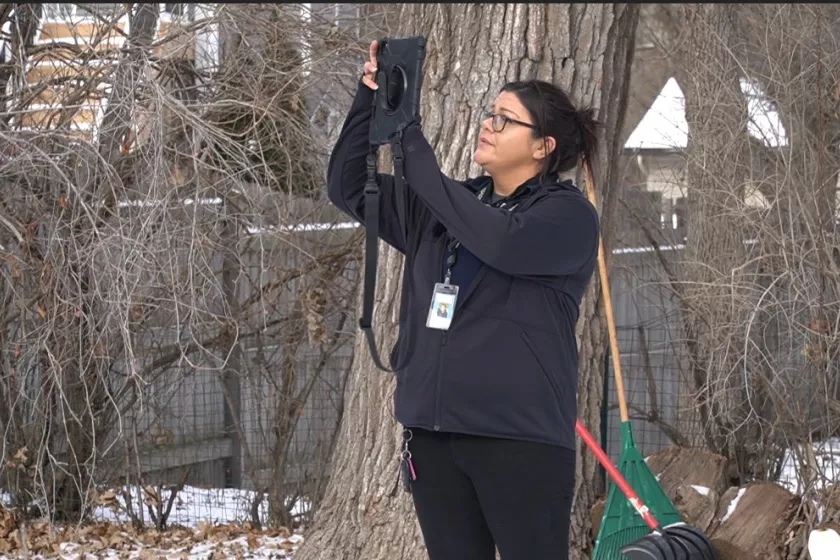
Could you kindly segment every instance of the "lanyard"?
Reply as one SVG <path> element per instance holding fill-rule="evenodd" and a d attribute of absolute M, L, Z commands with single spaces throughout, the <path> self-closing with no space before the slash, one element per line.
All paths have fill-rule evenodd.
<path fill-rule="evenodd" d="M 457 251 L 462 243 L 450 235 L 447 247 L 448 255 L 446 259 L 446 271 L 444 277 L 444 285 L 450 285 L 452 270 L 457 260 Z M 518 201 L 508 206 L 512 201 L 512 197 L 507 197 L 493 203 L 489 203 L 492 207 L 496 207 L 503 209 L 513 210 L 518 205 Z M 486 204 L 488 203 L 492 196 L 491 184 L 480 189 L 476 196 L 480 200 Z"/>

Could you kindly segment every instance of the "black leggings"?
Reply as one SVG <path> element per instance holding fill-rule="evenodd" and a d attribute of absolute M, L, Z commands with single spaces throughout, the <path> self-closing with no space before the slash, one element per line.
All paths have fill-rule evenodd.
<path fill-rule="evenodd" d="M 575 476 L 575 451 L 546 444 L 446 433 L 436 433 L 414 428 L 409 445 L 416 476 L 412 489 L 414 504 L 430 560 L 494 560 L 497 546 L 502 560 L 567 560 L 570 516 Z"/>

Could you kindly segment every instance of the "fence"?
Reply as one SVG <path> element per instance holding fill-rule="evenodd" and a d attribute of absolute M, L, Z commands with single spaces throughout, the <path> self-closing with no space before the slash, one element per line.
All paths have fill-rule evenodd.
<path fill-rule="evenodd" d="M 625 390 L 636 443 L 643 455 L 653 454 L 671 445 L 708 448 L 711 441 L 729 457 L 731 472 L 745 480 L 774 480 L 799 491 L 809 484 L 824 484 L 836 479 L 840 466 L 836 458 L 836 435 L 840 429 L 835 403 L 840 390 L 835 359 L 836 343 L 828 329 L 820 330 L 818 306 L 801 283 L 793 282 L 761 301 L 756 295 L 747 318 L 722 332 L 731 338 L 704 357 L 709 363 L 693 364 L 682 328 L 679 307 L 657 255 L 648 249 L 616 249 L 611 259 L 611 281 Z M 617 461 L 621 452 L 620 418 L 610 355 L 606 355 L 601 435 L 609 455 Z M 748 287 L 758 293 L 769 293 L 773 280 L 754 275 Z M 671 266 L 678 266 L 685 248 L 680 245 L 662 247 Z M 695 393 L 697 368 L 707 377 L 702 400 Z M 700 417 L 700 401 L 713 416 L 704 425 Z"/>
<path fill-rule="evenodd" d="M 240 276 L 233 282 L 236 302 L 252 302 L 253 311 L 240 310 L 245 322 L 288 323 L 284 328 L 262 328 L 258 325 L 243 325 L 243 339 L 224 355 L 219 353 L 196 360 L 180 360 L 143 391 L 144 406 L 133 408 L 130 420 L 119 432 L 119 439 L 138 438 L 143 442 L 119 457 L 133 457 L 137 465 L 127 465 L 123 473 L 104 482 L 140 482 L 172 497 L 171 487 L 181 485 L 169 523 L 245 521 L 265 524 L 270 514 L 275 522 L 290 526 L 304 519 L 326 483 L 333 442 L 341 416 L 344 387 L 351 362 L 355 320 L 342 312 L 340 300 L 352 297 L 357 262 L 350 257 L 322 291 L 311 291 L 312 285 L 320 286 L 324 270 L 304 272 L 305 260 L 317 258 L 347 243 L 355 231 L 333 229 L 326 231 L 306 231 L 279 238 L 269 235 L 258 236 L 252 248 L 239 255 Z M 325 330 L 334 338 L 313 344 L 308 340 L 307 321 L 309 292 L 319 295 Z M 281 282 L 277 299 L 268 303 L 255 295 L 255 290 Z M 158 337 L 145 346 L 175 343 L 182 324 Z M 220 335 L 220 329 L 213 329 L 193 337 L 207 340 Z M 138 505 L 142 500 L 140 489 L 128 488 Z M 293 280 L 282 279 L 289 272 Z"/>
<path fill-rule="evenodd" d="M 352 343 L 357 333 L 352 296 L 358 261 L 351 257 L 328 287 L 333 308 L 343 299 L 350 314 L 327 313 L 328 331 L 338 333 L 335 341 L 313 345 L 305 341 L 305 335 L 256 325 L 229 356 L 210 353 L 177 360 L 139 390 L 139 400 L 125 409 L 98 464 L 101 485 L 123 488 L 128 496 L 97 504 L 93 516 L 126 519 L 125 502 L 134 501 L 134 513 L 142 517 L 151 491 L 153 504 L 174 496 L 169 523 L 245 521 L 265 522 L 270 514 L 292 525 L 307 516 L 323 491 L 329 475 L 329 460 L 342 411 L 344 388 L 352 357 Z M 645 456 L 675 443 L 702 447 L 704 436 L 696 415 L 686 349 L 681 339 L 678 306 L 662 279 L 663 271 L 655 253 L 641 249 L 620 249 L 611 256 L 611 280 L 623 373 L 636 442 Z M 342 238 L 344 243 L 359 230 L 352 229 L 304 233 L 295 238 L 295 253 L 284 249 L 290 241 L 261 237 L 257 249 L 241 252 L 241 273 L 235 284 L 237 301 L 253 300 L 253 288 L 281 280 L 284 272 L 302 269 L 301 255 L 315 256 L 329 253 L 329 241 Z M 607 353 L 601 435 L 609 455 L 617 461 L 621 450 L 618 410 L 611 364 Z M 141 368 L 160 354 L 159 346 L 171 346 L 219 336 L 220 329 L 192 332 L 189 325 L 179 324 L 174 328 L 160 327 L 136 347 L 158 348 L 139 364 Z M 269 313 L 255 312 L 247 316 L 267 321 L 290 316 L 305 317 L 304 276 L 286 283 Z M 279 500 L 282 512 L 269 511 Z"/>
<path fill-rule="evenodd" d="M 117 267 L 103 261 L 99 270 L 103 299 L 112 303 L 107 315 L 121 321 L 100 334 L 101 345 L 90 352 L 96 360 L 109 348 L 108 365 L 87 378 L 84 368 L 47 369 L 32 350 L 33 359 L 24 360 L 32 346 L 26 338 L 10 339 L 8 349 L 16 353 L 22 383 L 0 378 L 18 417 L 6 427 L 0 456 L 0 504 L 35 505 L 45 514 L 58 507 L 81 509 L 80 500 L 94 504 L 92 517 L 140 521 L 159 520 L 169 507 L 168 523 L 244 521 L 296 524 L 323 491 L 339 419 L 355 333 L 353 316 L 359 237 L 357 229 L 342 228 L 337 210 L 310 205 L 305 208 L 286 208 L 291 214 L 313 216 L 336 226 L 326 231 L 255 232 L 232 241 L 218 209 L 201 209 L 212 216 L 195 215 L 199 233 L 187 233 L 184 238 L 202 240 L 194 246 L 152 242 L 144 264 L 161 257 L 161 268 L 141 267 L 133 278 L 139 288 L 126 308 L 130 323 L 123 323 L 121 286 L 109 291 L 110 274 Z M 173 230 L 191 226 L 191 215 L 173 211 L 168 222 Z M 124 258 L 125 250 L 115 242 L 113 258 Z M 86 416 L 61 420 L 61 415 L 79 411 Z M 128 276 L 137 261 L 121 261 Z M 45 387 L 55 387 L 59 379 L 65 383 L 51 396 Z M 89 476 L 97 488 L 78 487 Z M 125 206 L 124 212 L 151 211 Z"/>
<path fill-rule="evenodd" d="M 702 432 L 695 417 L 686 359 L 687 353 L 682 342 L 677 303 L 664 283 L 661 265 L 653 252 L 638 249 L 614 252 L 611 261 L 611 285 L 625 392 L 636 443 L 643 454 L 648 455 L 659 451 L 677 441 L 687 445 L 702 445 Z M 604 391 L 601 434 L 608 454 L 617 461 L 621 451 L 620 419 L 612 363 L 608 352 L 605 361 Z"/>
<path fill-rule="evenodd" d="M 654 254 L 626 252 L 614 255 L 612 263 L 612 284 L 625 384 L 637 443 L 644 454 L 654 453 L 673 443 L 674 433 L 694 444 L 701 445 L 701 433 L 694 418 L 685 366 L 680 361 L 685 355 L 679 341 L 679 328 L 675 304 L 662 284 L 658 265 Z M 184 475 L 183 467 L 190 463 L 193 469 L 188 479 L 194 486 L 181 492 L 184 501 L 195 504 L 188 515 L 214 520 L 252 518 L 258 490 L 264 490 L 271 484 L 273 452 L 277 442 L 265 428 L 273 422 L 272 400 L 259 397 L 272 384 L 271 376 L 257 376 L 259 383 L 251 382 L 261 361 L 255 349 L 244 351 L 242 362 L 242 430 L 246 445 L 254 456 L 249 458 L 236 451 L 236 437 L 225 431 L 223 417 L 227 409 L 223 388 L 214 374 L 207 374 L 180 388 L 185 409 L 191 409 L 192 418 L 204 418 L 206 423 L 203 439 L 151 452 L 143 457 L 142 462 L 158 480 L 171 482 Z M 298 393 L 304 384 L 319 376 L 300 413 L 288 451 L 285 483 L 288 494 L 306 493 L 323 486 L 329 471 L 328 459 L 342 407 L 343 387 L 350 365 L 352 345 L 347 344 L 333 357 L 329 370 L 313 373 L 319 359 L 311 350 L 296 361 Z M 620 438 L 617 402 L 608 359 L 605 363 L 605 394 L 602 432 L 608 453 L 617 461 L 620 451 Z M 184 433 L 172 419 L 185 416 L 170 407 L 170 431 Z M 355 335 L 355 321 L 348 319 L 346 336 L 350 339 Z M 266 503 L 259 503 L 259 519 L 267 514 Z M 241 461 L 239 477 L 232 476 L 235 461 Z M 306 513 L 305 508 L 293 508 L 294 513 Z"/>
<path fill-rule="evenodd" d="M 161 348 L 186 346 L 199 339 L 200 352 L 184 352 L 133 392 L 134 400 L 121 406 L 122 411 L 98 460 L 96 482 L 118 490 L 116 499 L 98 503 L 94 517 L 128 520 L 127 503 L 132 502 L 132 513 L 147 522 L 149 500 L 163 510 L 170 496 L 174 497 L 168 523 L 246 521 L 265 522 L 269 516 L 291 525 L 305 518 L 322 493 L 329 474 L 329 458 L 341 416 L 343 395 L 356 333 L 352 301 L 343 320 L 337 312 L 324 319 L 337 337 L 333 344 L 309 345 L 303 333 L 254 326 L 229 355 L 220 353 L 208 341 L 220 335 L 221 328 L 208 324 L 160 323 L 135 342 L 137 350 L 147 349 L 149 354 L 136 357 L 141 371 L 165 353 Z M 612 265 L 613 291 L 624 375 L 637 442 L 644 453 L 653 453 L 673 442 L 668 433 L 693 434 L 691 408 L 681 367 L 675 306 L 660 283 L 656 261 L 650 252 L 615 254 Z M 262 235 L 252 249 L 240 252 L 235 290 L 236 302 L 254 301 L 254 286 L 265 286 L 304 266 L 301 259 L 327 253 L 337 238 L 349 239 L 358 229 L 298 233 L 293 242 Z M 271 308 L 243 316 L 267 322 L 296 316 L 299 323 L 303 320 L 301 289 L 307 290 L 306 274 L 286 283 Z M 608 453 L 617 460 L 620 444 L 615 394 L 610 375 L 605 375 L 605 421 L 602 429 Z M 352 298 L 357 261 L 351 258 L 328 289 Z M 221 307 L 225 277 L 220 273 L 216 298 L 208 297 L 208 307 Z M 214 270 L 224 270 L 221 256 L 215 256 Z M 329 299 L 334 308 L 341 297 L 334 293 Z M 279 501 L 280 511 L 268 511 Z M 284 249 L 292 243 L 297 251 Z"/>

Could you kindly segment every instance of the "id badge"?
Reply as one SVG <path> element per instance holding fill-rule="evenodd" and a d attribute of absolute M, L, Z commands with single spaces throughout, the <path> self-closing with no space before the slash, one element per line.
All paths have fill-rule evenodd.
<path fill-rule="evenodd" d="M 436 283 L 433 294 L 426 324 L 427 327 L 442 330 L 448 330 L 453 319 L 459 286 L 441 283 Z"/>

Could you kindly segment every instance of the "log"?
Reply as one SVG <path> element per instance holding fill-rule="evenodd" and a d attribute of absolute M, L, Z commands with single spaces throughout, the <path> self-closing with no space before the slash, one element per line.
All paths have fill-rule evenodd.
<path fill-rule="evenodd" d="M 688 485 L 682 485 L 676 488 L 674 503 L 684 522 L 688 525 L 707 533 L 714 520 L 719 499 L 717 492 L 704 487 Z"/>
<path fill-rule="evenodd" d="M 727 541 L 719 539 L 711 539 L 712 545 L 715 551 L 717 560 L 758 560 L 760 559 L 742 548 Z"/>
<path fill-rule="evenodd" d="M 722 496 L 718 505 L 715 522 L 709 536 L 719 543 L 722 549 L 731 544 L 732 550 L 748 551 L 757 558 L 764 560 L 784 560 L 788 535 L 799 505 L 800 498 L 776 483 L 751 483 L 740 488 L 730 488 Z"/>
<path fill-rule="evenodd" d="M 840 487 L 833 485 L 827 485 L 822 491 L 818 493 L 818 505 L 823 508 L 822 519 L 825 522 L 840 522 Z"/>
<path fill-rule="evenodd" d="M 666 494 L 673 501 L 677 501 L 677 489 L 681 486 L 697 486 L 701 488 L 707 488 L 715 492 L 716 496 L 720 496 L 728 489 L 727 470 L 727 459 L 723 456 L 698 449 L 692 449 L 672 446 L 646 458 L 646 463 L 650 469 L 657 477 Z"/>

